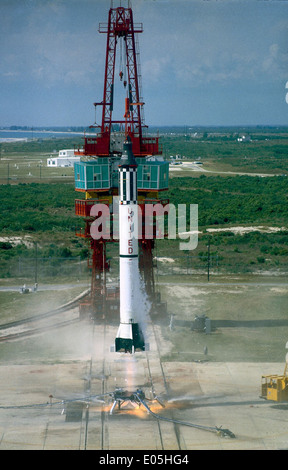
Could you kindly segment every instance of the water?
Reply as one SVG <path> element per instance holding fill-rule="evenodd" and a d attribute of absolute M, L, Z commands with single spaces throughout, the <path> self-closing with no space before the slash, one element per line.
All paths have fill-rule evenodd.
<path fill-rule="evenodd" d="M 0 143 L 2 142 L 25 141 L 33 139 L 53 138 L 66 137 L 83 136 L 83 132 L 48 131 L 16 130 L 0 130 Z"/>

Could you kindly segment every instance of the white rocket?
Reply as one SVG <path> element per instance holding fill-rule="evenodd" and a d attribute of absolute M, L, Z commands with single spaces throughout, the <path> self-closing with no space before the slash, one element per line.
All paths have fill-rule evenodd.
<path fill-rule="evenodd" d="M 115 341 L 115 350 L 133 353 L 136 350 L 145 350 L 145 344 L 144 337 L 137 319 L 137 299 L 139 299 L 139 285 L 137 281 L 139 275 L 138 252 L 138 217 L 137 194 L 137 164 L 132 151 L 132 143 L 129 135 L 123 145 L 124 150 L 119 165 L 119 247 L 120 269 L 120 324 Z"/>

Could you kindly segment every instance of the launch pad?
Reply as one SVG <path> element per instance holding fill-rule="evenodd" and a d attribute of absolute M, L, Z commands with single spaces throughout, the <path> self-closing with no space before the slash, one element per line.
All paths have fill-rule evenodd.
<path fill-rule="evenodd" d="M 261 374 L 270 372 L 283 373 L 283 361 L 270 363 L 258 341 L 260 331 L 263 338 L 271 329 L 264 325 L 243 330 L 241 325 L 232 329 L 223 327 L 214 335 L 209 336 L 214 356 L 206 361 L 201 348 L 196 348 L 191 335 L 200 340 L 199 333 L 186 332 L 190 346 L 181 339 L 181 349 L 174 350 L 167 333 L 167 324 L 151 321 L 148 326 L 150 351 L 136 354 L 109 353 L 109 347 L 113 343 L 117 329 L 115 322 L 103 321 L 91 326 L 91 322 L 78 320 L 64 327 L 45 330 L 29 337 L 1 343 L 2 356 L 1 373 L 1 449 L 88 450 L 152 450 L 156 451 L 173 450 L 277 450 L 287 448 L 287 406 L 259 398 Z M 173 284 L 173 295 L 177 294 L 177 301 L 184 320 L 187 305 L 191 306 L 191 292 L 198 298 L 209 298 L 215 307 L 223 310 L 229 319 L 230 312 L 228 300 L 237 298 L 240 308 L 247 305 L 255 288 L 253 279 L 250 287 L 240 285 L 231 292 L 231 285 L 223 285 L 218 296 L 214 293 L 220 289 L 212 283 L 198 286 L 191 282 L 190 286 Z M 275 292 L 275 278 L 270 287 L 263 286 L 264 300 L 286 298 L 287 284 L 284 293 Z M 219 434 L 225 429 L 231 430 L 237 438 L 222 438 Z M 249 334 L 250 351 L 246 343 L 241 346 L 242 333 Z M 232 337 L 228 347 L 223 348 L 218 339 L 229 341 L 230 333 Z M 116 402 L 114 412 L 109 414 L 115 399 L 119 399 L 120 411 Z M 178 332 L 183 337 L 183 327 L 177 327 L 172 337 Z M 207 427 L 207 429 L 188 426 L 187 423 Z M 222 355 L 229 350 L 229 361 Z M 151 412 L 141 403 L 138 397 L 147 405 Z M 160 398 L 164 407 L 157 401 L 156 396 Z M 69 415 L 61 414 L 64 408 Z M 145 400 L 139 391 L 145 392 Z M 50 394 L 54 397 L 50 405 Z M 247 350 L 254 354 L 247 356 Z M 209 432 L 210 426 L 215 432 Z"/>

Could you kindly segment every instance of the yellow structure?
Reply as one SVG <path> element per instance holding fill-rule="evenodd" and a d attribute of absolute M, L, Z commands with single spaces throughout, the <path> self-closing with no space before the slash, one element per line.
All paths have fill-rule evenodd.
<path fill-rule="evenodd" d="M 262 398 L 276 402 L 288 402 L 288 352 L 286 358 L 286 363 L 283 375 L 262 375 L 261 394 L 261 398 Z M 286 344 L 286 348 L 288 348 L 288 341 Z"/>

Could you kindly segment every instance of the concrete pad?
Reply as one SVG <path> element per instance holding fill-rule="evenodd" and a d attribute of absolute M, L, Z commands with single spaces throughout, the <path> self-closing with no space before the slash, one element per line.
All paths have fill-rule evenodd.
<path fill-rule="evenodd" d="M 1 386 L 0 393 L 0 450 L 6 450 L 67 450 L 208 450 L 273 450 L 287 448 L 288 434 L 288 416 L 284 405 L 270 403 L 259 398 L 262 374 L 283 373 L 283 363 L 225 362 L 161 362 L 160 355 L 169 351 L 169 344 L 163 337 L 160 330 L 149 325 L 150 351 L 128 355 L 109 352 L 117 330 L 117 326 L 83 324 L 79 323 L 76 336 L 78 343 L 83 337 L 88 344 L 77 344 L 66 354 L 65 346 L 70 339 L 75 341 L 75 325 L 54 333 L 54 339 L 63 349 L 63 359 L 49 363 L 48 359 L 43 364 L 43 352 L 39 360 L 36 353 L 29 357 L 25 356 L 23 363 L 0 365 Z M 147 403 L 154 415 L 148 413 L 145 408 L 128 403 L 111 415 L 112 397 L 108 394 L 113 392 L 117 386 L 132 391 L 139 387 L 146 393 Z M 78 400 L 83 399 L 82 417 L 74 422 L 66 420 L 67 403 L 61 401 Z M 235 439 L 220 437 L 215 431 L 215 426 L 230 429 L 236 435 Z M 156 401 L 149 401 L 153 396 L 153 392 L 164 402 L 165 409 Z M 51 345 L 43 334 L 39 339 L 39 345 Z M 189 426 L 189 424 L 213 428 L 213 432 Z M 103 403 L 94 399 L 103 394 Z M 25 342 L 16 344 L 20 351 Z"/>

